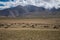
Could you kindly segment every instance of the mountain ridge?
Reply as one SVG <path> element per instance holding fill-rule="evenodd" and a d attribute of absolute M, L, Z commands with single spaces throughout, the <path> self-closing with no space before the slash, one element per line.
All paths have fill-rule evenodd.
<path fill-rule="evenodd" d="M 15 18 L 18 17 L 50 17 L 48 16 L 53 17 L 60 17 L 60 9 L 55 9 L 55 8 L 48 10 L 50 9 L 46 9 L 42 7 L 38 7 L 31 5 L 23 6 L 19 5 L 19 6 L 13 8 L 3 9 L 5 10 L 0 10 L 0 18 L 2 16 Z"/>

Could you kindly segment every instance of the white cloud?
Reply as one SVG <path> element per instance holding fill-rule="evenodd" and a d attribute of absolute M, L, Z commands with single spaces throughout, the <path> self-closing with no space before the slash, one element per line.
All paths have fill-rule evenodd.
<path fill-rule="evenodd" d="M 12 7 L 15 7 L 19 5 L 25 6 L 28 5 L 33 5 L 39 7 L 43 7 L 47 9 L 50 9 L 54 7 L 57 9 L 60 8 L 60 0 L 14 0 L 14 2 L 11 1 L 7 2 L 0 2 L 0 4 L 4 4 L 5 6 L 4 7 L 0 6 L 0 9 L 4 9 Z"/>

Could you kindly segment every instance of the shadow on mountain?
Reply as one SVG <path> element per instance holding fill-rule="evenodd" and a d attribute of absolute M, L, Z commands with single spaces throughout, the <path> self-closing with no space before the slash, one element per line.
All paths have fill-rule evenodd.
<path fill-rule="evenodd" d="M 58 9 L 52 8 L 51 10 L 43 8 L 44 7 L 38 7 L 31 5 L 24 6 L 24 7 L 19 5 L 19 6 L 16 7 L 3 10 L 0 10 L 0 17 L 13 17 L 11 18 L 20 17 L 25 17 L 23 18 L 28 17 L 28 18 L 31 17 L 60 17 L 60 9 Z"/>

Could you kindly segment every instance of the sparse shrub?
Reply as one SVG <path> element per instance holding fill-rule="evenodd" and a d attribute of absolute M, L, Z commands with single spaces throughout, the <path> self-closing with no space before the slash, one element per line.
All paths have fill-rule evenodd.
<path fill-rule="evenodd" d="M 3 27 L 4 25 L 5 24 L 0 24 L 0 27 Z"/>
<path fill-rule="evenodd" d="M 56 25 L 59 27 L 60 27 L 60 25 Z"/>
<path fill-rule="evenodd" d="M 46 25 L 45 24 L 44 28 L 48 28 L 50 26 Z"/>
<path fill-rule="evenodd" d="M 27 23 L 26 25 L 28 26 L 31 25 Z"/>
<path fill-rule="evenodd" d="M 9 28 L 7 26 L 3 28 Z"/>
<path fill-rule="evenodd" d="M 26 23 L 21 23 L 24 24 Z"/>
<path fill-rule="evenodd" d="M 7 27 L 10 27 L 12 25 L 7 25 Z"/>
<path fill-rule="evenodd" d="M 13 25 L 13 23 L 10 24 Z"/>
<path fill-rule="evenodd" d="M 27 26 L 22 26 L 24 28 Z"/>
<path fill-rule="evenodd" d="M 8 28 L 12 25 L 10 24 L 5 24 L 5 27 L 3 28 Z"/>
<path fill-rule="evenodd" d="M 13 23 L 16 25 L 18 23 Z"/>
<path fill-rule="evenodd" d="M 53 28 L 54 29 L 58 29 L 58 28 L 55 24 Z"/>
<path fill-rule="evenodd" d="M 37 24 L 34 25 L 37 26 Z"/>
<path fill-rule="evenodd" d="M 35 28 L 35 26 L 33 25 L 30 26 L 33 28 Z"/>
<path fill-rule="evenodd" d="M 16 23 L 20 25 L 22 24 L 20 23 Z"/>

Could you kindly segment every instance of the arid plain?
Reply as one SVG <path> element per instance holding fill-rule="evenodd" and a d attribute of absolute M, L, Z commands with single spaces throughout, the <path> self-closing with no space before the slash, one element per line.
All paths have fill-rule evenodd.
<path fill-rule="evenodd" d="M 60 18 L 41 18 L 39 19 L 0 19 L 0 40 L 60 40 Z"/>

